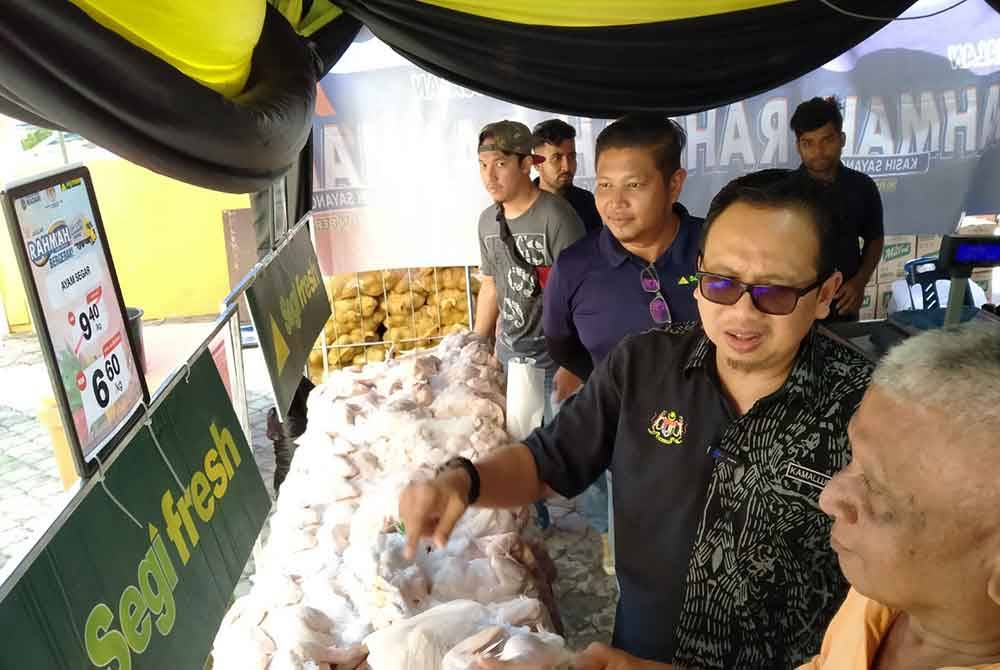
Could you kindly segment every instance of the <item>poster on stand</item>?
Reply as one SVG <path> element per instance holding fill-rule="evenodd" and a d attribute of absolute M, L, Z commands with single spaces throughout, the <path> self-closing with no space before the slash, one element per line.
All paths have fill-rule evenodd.
<path fill-rule="evenodd" d="M 80 476 L 91 473 L 101 452 L 112 448 L 123 427 L 138 416 L 149 397 L 141 367 L 137 364 L 124 303 L 88 169 L 76 166 L 9 185 L 2 193 L 3 205 L 39 339 L 46 357 L 55 394 Z"/>

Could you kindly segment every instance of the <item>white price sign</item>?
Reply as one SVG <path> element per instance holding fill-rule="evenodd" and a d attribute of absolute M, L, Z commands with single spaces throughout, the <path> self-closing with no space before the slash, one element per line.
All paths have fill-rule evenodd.
<path fill-rule="evenodd" d="M 104 417 L 109 410 L 126 391 L 130 386 L 131 375 L 121 333 L 118 333 L 104 344 L 101 355 L 83 371 L 77 374 L 77 386 L 81 392 L 88 428 L 92 427 L 100 418 Z"/>
<path fill-rule="evenodd" d="M 103 339 L 107 325 L 107 316 L 102 285 L 87 293 L 84 303 L 77 309 L 68 313 L 68 324 L 76 336 L 74 352 L 78 354 L 83 347 L 99 342 Z"/>

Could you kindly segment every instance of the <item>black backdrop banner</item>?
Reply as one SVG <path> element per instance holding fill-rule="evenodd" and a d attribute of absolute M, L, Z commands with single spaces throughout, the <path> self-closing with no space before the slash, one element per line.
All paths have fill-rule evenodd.
<path fill-rule="evenodd" d="M 338 4 L 365 24 L 378 37 L 421 68 L 467 88 L 526 107 L 579 116 L 612 118 L 629 111 L 661 111 L 673 115 L 699 111 L 756 95 L 794 79 L 824 64 L 886 25 L 882 22 L 849 17 L 818 2 L 793 2 L 709 16 L 629 26 L 574 28 L 523 25 L 481 17 L 408 0 L 340 0 Z M 875 16 L 896 16 L 912 4 L 912 0 L 869 0 L 863 3 L 843 3 Z"/>
<path fill-rule="evenodd" d="M 777 88 L 743 100 L 676 117 L 688 133 L 688 147 L 681 161 L 689 173 L 680 199 L 695 215 L 704 215 L 710 200 L 726 182 L 744 173 L 765 168 L 795 168 L 800 164 L 789 122 L 797 104 L 810 97 L 834 95 L 841 99 L 847 139 L 843 162 L 873 177 L 881 191 L 888 234 L 937 234 L 953 230 L 962 214 L 1000 214 L 1000 16 L 980 0 L 972 0 L 935 19 L 894 23 L 822 67 Z M 313 203 L 319 261 L 325 273 L 396 267 L 475 264 L 479 255 L 474 219 L 490 202 L 479 181 L 475 137 L 485 123 L 505 118 L 532 124 L 554 116 L 484 95 L 421 70 L 364 30 L 331 73 L 323 79 L 315 123 L 314 148 L 316 163 Z M 594 188 L 594 141 L 609 121 L 585 116 L 559 115 L 576 128 L 579 163 L 576 185 Z"/>

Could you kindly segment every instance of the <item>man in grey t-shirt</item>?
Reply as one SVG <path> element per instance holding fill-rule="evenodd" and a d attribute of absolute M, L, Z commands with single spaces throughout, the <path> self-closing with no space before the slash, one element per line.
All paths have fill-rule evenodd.
<path fill-rule="evenodd" d="M 545 370 L 546 419 L 551 418 L 550 397 L 553 377 L 558 367 L 548 355 L 542 327 L 542 293 L 549 269 L 562 250 L 583 236 L 584 227 L 574 209 L 562 198 L 540 190 L 530 179 L 530 170 L 536 158 L 532 153 L 532 136 L 527 126 L 510 120 L 486 125 L 479 135 L 478 152 L 481 178 L 494 203 L 480 215 L 478 230 L 481 253 L 481 270 L 484 276 L 477 309 L 475 331 L 485 337 L 493 337 L 499 319 L 497 356 L 504 365 L 515 355 L 531 357 Z"/>

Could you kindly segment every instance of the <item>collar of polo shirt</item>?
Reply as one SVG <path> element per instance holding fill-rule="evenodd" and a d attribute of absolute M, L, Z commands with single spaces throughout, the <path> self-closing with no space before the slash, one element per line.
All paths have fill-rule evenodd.
<path fill-rule="evenodd" d="M 607 227 L 603 227 L 600 232 L 599 247 L 605 258 L 612 267 L 618 267 L 628 261 L 632 256 L 614 236 Z M 687 209 L 680 202 L 674 202 L 673 209 L 680 219 L 680 227 L 674 241 L 668 249 L 666 254 L 674 253 L 674 250 L 684 246 L 678 243 L 682 235 L 690 234 L 689 226 L 685 222 L 691 217 Z"/>
<path fill-rule="evenodd" d="M 803 394 L 806 399 L 811 402 L 817 402 L 820 396 L 820 391 L 818 387 L 819 372 L 816 359 L 814 342 L 817 327 L 815 323 L 803 340 L 789 376 L 781 387 L 772 397 L 779 397 L 787 392 Z M 707 370 L 709 361 L 714 361 L 715 346 L 703 331 L 698 345 L 694 347 L 685 364 L 684 371 L 685 375 L 690 375 L 694 370 L 699 369 Z"/>

